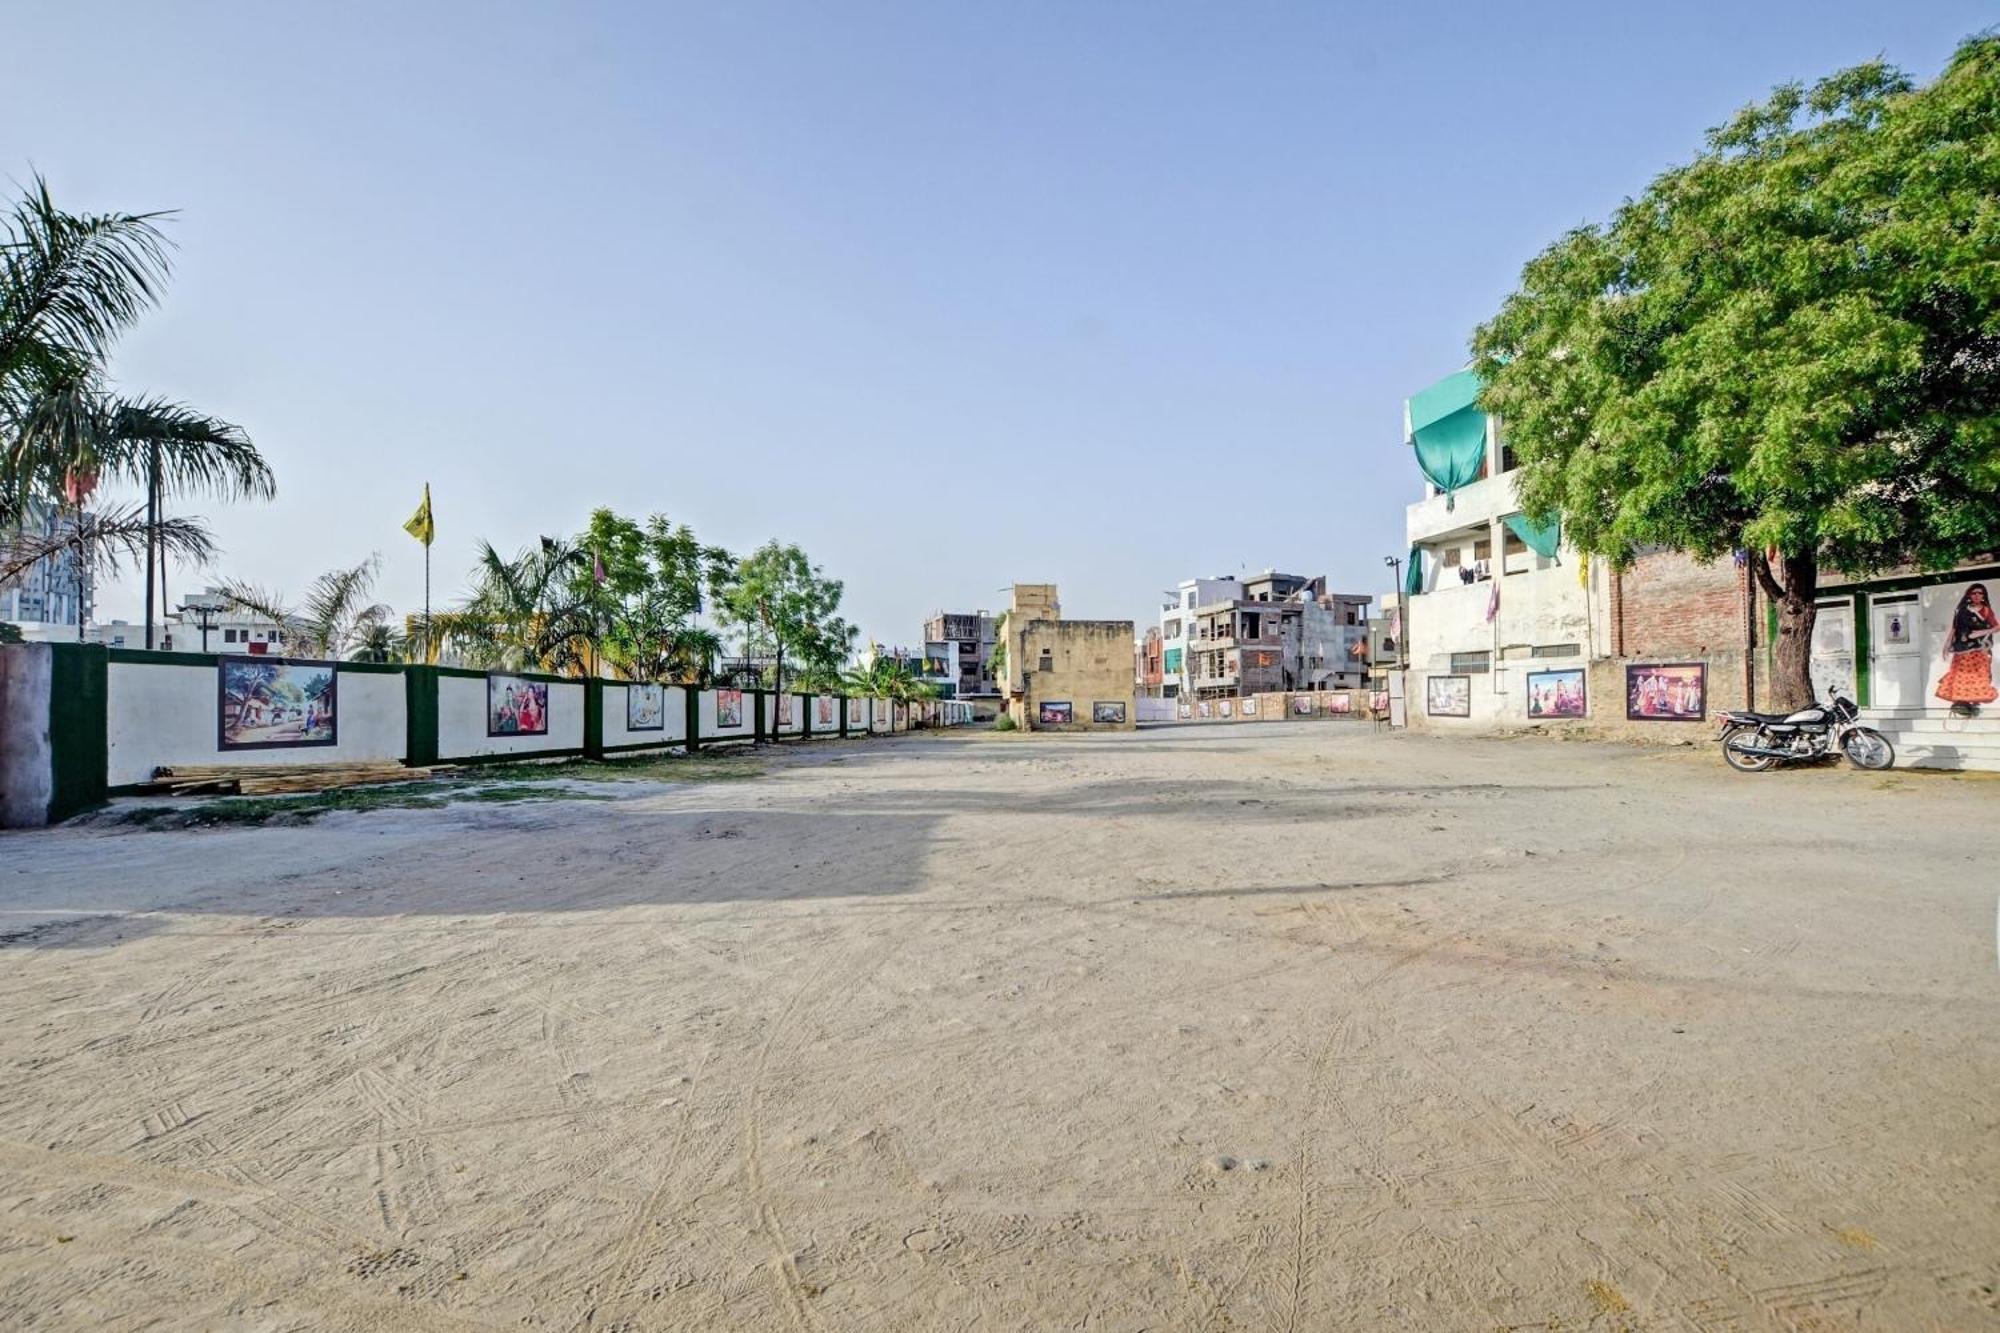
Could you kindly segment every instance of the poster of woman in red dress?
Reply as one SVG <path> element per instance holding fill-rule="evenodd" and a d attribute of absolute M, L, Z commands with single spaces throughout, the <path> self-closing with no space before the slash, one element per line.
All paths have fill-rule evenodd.
<path fill-rule="evenodd" d="M 1983 583 L 1970 584 L 1959 600 L 1944 638 L 1946 669 L 1935 690 L 1935 697 L 1951 705 L 1955 713 L 1976 713 L 1980 706 L 2000 697 L 1993 678 L 1993 638 L 2000 624 Z"/>

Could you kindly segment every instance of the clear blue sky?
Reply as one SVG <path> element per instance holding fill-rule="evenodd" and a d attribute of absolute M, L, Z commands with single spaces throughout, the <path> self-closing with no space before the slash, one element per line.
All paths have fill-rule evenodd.
<path fill-rule="evenodd" d="M 849 609 L 870 636 L 909 642 L 930 609 L 1003 606 L 1008 582 L 1056 580 L 1069 615 L 1156 619 L 1159 591 L 1188 576 L 1276 566 L 1378 593 L 1420 481 L 1399 439 L 1401 398 L 1453 368 L 1530 255 L 1570 225 L 1600 216 L 1699 145 L 1702 130 L 1777 83 L 1881 55 L 1928 80 L 1961 37 L 1994 20 L 1991 3 L 1336 4 L 236 4 L 11 0 L 0 102 L 0 175 L 42 170 L 70 208 L 177 208 L 178 271 L 168 302 L 122 345 L 117 376 L 243 423 L 278 471 L 277 503 L 210 510 L 226 553 L 220 570 L 295 591 L 315 572 L 383 552 L 383 594 L 402 610 L 420 602 L 421 550 L 399 530 L 428 479 L 437 501 L 439 601 L 462 590 L 478 537 L 510 550 L 545 532 L 575 532 L 593 505 L 666 513 L 732 548 L 793 539 L 847 583 Z M 109 591 L 99 613 L 137 618 L 137 588 Z"/>

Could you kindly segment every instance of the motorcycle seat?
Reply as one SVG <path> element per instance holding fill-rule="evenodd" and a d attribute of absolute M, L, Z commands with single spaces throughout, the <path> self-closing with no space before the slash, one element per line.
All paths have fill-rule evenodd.
<path fill-rule="evenodd" d="M 1787 714 L 1767 713 L 1744 710 L 1729 710 L 1727 715 L 1733 719 L 1762 724 L 1778 724 L 1785 723 L 1791 715 Z"/>

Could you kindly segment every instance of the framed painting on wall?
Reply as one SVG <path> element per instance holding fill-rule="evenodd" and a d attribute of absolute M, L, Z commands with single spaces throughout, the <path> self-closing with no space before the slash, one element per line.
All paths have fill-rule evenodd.
<path fill-rule="evenodd" d="M 1470 677 L 1462 675 L 1429 676 L 1426 681 L 1426 713 L 1431 716 L 1446 717 L 1470 717 Z"/>
<path fill-rule="evenodd" d="M 1349 695 L 1339 693 L 1328 695 L 1327 704 L 1327 712 L 1339 714 L 1351 713 L 1352 701 Z"/>
<path fill-rule="evenodd" d="M 1580 668 L 1529 672 L 1526 678 L 1527 716 L 1532 719 L 1583 718 L 1587 713 L 1587 689 L 1584 670 Z"/>
<path fill-rule="evenodd" d="M 816 702 L 816 709 L 815 726 L 832 726 L 834 722 L 834 700 L 827 696 L 819 696 Z"/>
<path fill-rule="evenodd" d="M 490 674 L 486 677 L 487 697 L 487 737 L 521 735 L 546 735 L 548 730 L 548 683 L 515 676 Z"/>
<path fill-rule="evenodd" d="M 718 729 L 740 727 L 743 723 L 743 695 L 740 689 L 716 690 L 714 698 L 714 724 Z"/>
<path fill-rule="evenodd" d="M 1296 715 L 1308 716 L 1315 713 L 1317 704 L 1316 696 L 1309 694 L 1293 695 L 1292 704 L 1292 712 Z"/>
<path fill-rule="evenodd" d="M 654 683 L 633 683 L 627 685 L 626 696 L 627 707 L 626 730 L 631 731 L 664 730 L 664 687 Z"/>
<path fill-rule="evenodd" d="M 1253 697 L 1242 700 L 1242 712 L 1244 716 L 1256 716 L 1258 709 L 1258 700 Z"/>
<path fill-rule="evenodd" d="M 1057 725 L 1068 725 L 1073 723 L 1073 705 L 1071 701 L 1044 701 L 1039 705 L 1038 716 L 1039 724 L 1044 726 Z"/>
<path fill-rule="evenodd" d="M 1092 722 L 1098 724 L 1123 724 L 1126 720 L 1126 704 L 1121 701 L 1099 701 L 1092 704 Z"/>
<path fill-rule="evenodd" d="M 793 696 L 788 693 L 781 693 L 776 696 L 777 707 L 776 712 L 776 727 L 790 727 L 794 720 Z"/>
<path fill-rule="evenodd" d="M 218 664 L 218 748 L 224 751 L 329 746 L 337 742 L 337 664 L 330 662 L 304 661 L 248 655 L 223 657 Z"/>
<path fill-rule="evenodd" d="M 1627 720 L 1699 721 L 1705 718 L 1705 663 L 1680 663 L 1676 664 L 1627 665 Z"/>
<path fill-rule="evenodd" d="M 1233 701 L 1228 699 L 1224 699 L 1219 702 L 1219 716 L 1226 718 L 1233 716 Z"/>

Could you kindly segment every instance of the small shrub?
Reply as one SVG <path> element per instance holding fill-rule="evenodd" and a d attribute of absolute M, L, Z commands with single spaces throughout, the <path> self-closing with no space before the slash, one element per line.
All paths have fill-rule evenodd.
<path fill-rule="evenodd" d="M 1011 715 L 1001 714 L 996 720 L 993 726 L 993 730 L 1003 732 L 1010 732 L 1018 729 Z"/>

